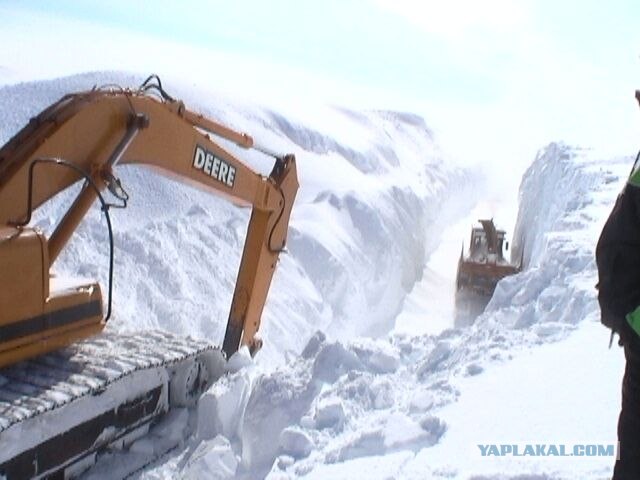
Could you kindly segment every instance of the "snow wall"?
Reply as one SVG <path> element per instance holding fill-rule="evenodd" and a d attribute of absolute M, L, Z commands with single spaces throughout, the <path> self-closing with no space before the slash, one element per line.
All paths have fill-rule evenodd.
<path fill-rule="evenodd" d="M 602 159 L 595 151 L 574 147 L 559 143 L 552 143 L 540 151 L 524 175 L 519 192 L 520 209 L 514 234 L 513 261 L 523 261 L 525 271 L 517 276 L 504 279 L 499 285 L 487 310 L 492 322 L 498 317 L 509 325 L 518 328 L 531 326 L 542 331 L 557 325 L 578 323 L 598 310 L 596 296 L 597 271 L 595 263 L 595 247 L 601 230 L 617 194 L 621 189 L 633 160 L 628 157 Z M 511 309 L 509 315 L 497 311 L 504 310 L 506 305 Z"/>

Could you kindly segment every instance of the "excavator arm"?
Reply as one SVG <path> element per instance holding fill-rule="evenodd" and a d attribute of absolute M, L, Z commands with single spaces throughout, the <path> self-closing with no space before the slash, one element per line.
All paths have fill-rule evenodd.
<path fill-rule="evenodd" d="M 26 292 L 29 286 L 16 287 L 10 273 L 0 276 L 0 366 L 69 344 L 86 333 L 74 334 L 72 322 L 47 322 L 35 322 L 34 319 L 53 314 L 57 307 L 47 305 L 53 296 L 49 281 L 49 270 L 102 190 L 107 189 L 121 196 L 121 188 L 115 174 L 118 164 L 137 164 L 150 166 L 165 174 L 223 196 L 239 205 L 253 207 L 230 311 L 223 347 L 228 357 L 242 344 L 248 345 L 253 354 L 261 346 L 256 334 L 278 257 L 284 248 L 291 210 L 298 186 L 294 155 L 274 156 L 274 165 L 269 177 L 257 173 L 221 145 L 220 138 L 248 149 L 266 150 L 254 145 L 251 137 L 231 129 L 187 109 L 183 103 L 168 96 L 157 82 L 157 86 L 147 84 L 139 90 L 95 90 L 66 96 L 39 114 L 0 150 L 0 260 L 14 258 L 20 249 L 38 252 L 42 263 L 41 273 L 31 275 L 31 283 L 46 283 L 41 289 L 42 306 L 32 312 L 25 312 L 15 301 L 15 291 Z M 75 200 L 48 239 L 26 226 L 34 209 L 84 177 L 86 181 Z M 91 334 L 102 329 L 104 322 L 93 308 L 91 325 L 86 334 Z M 96 301 L 97 285 L 89 285 L 90 295 L 80 302 Z M 11 342 L 4 342 L 3 330 L 12 332 Z M 151 95 L 149 89 L 156 89 L 158 96 Z M 16 332 L 24 331 L 22 342 Z"/>

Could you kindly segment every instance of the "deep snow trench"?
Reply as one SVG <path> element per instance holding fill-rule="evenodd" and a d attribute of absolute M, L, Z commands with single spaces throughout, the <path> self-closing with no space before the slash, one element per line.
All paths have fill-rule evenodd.
<path fill-rule="evenodd" d="M 425 334 L 436 335 L 447 329 L 455 327 L 455 281 L 458 262 L 462 249 L 468 253 L 470 232 L 472 227 L 479 226 L 478 219 L 493 218 L 499 229 L 505 229 L 508 241 L 510 241 L 516 221 L 517 209 L 508 204 L 495 205 L 485 201 L 481 201 L 470 209 L 461 220 L 448 219 L 451 223 L 444 227 L 438 247 L 429 256 L 421 280 L 416 283 L 405 299 L 402 310 L 395 319 L 394 333 L 414 335 Z M 510 251 L 506 250 L 504 255 L 509 259 Z"/>
<path fill-rule="evenodd" d="M 614 457 L 481 457 L 478 444 L 497 443 L 614 444 L 623 358 L 619 349 L 607 350 L 608 332 L 600 326 L 595 299 L 593 245 L 630 165 L 630 158 L 602 159 L 593 152 L 553 144 L 542 150 L 523 178 L 515 237 L 530 246 L 526 271 L 502 281 L 486 311 L 472 327 L 419 335 L 396 332 L 377 340 L 329 341 L 320 333 L 309 343 L 300 357 L 274 372 L 252 374 L 250 369 L 213 390 L 207 412 L 216 418 L 201 440 L 202 451 L 181 470 L 178 457 L 143 477 L 164 479 L 179 470 L 191 479 L 201 475 L 217 475 L 232 457 L 230 478 L 311 479 L 336 478 L 477 479 L 598 479 L 610 474 Z M 543 195 L 539 192 L 557 192 L 562 185 L 562 194 Z"/>

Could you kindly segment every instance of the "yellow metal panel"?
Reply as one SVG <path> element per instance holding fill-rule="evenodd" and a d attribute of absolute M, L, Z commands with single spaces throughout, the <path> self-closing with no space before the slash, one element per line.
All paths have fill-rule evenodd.
<path fill-rule="evenodd" d="M 16 363 L 20 361 L 59 349 L 78 341 L 101 332 L 105 325 L 100 318 L 85 321 L 81 326 L 75 325 L 71 328 L 65 327 L 48 333 L 51 335 L 37 340 L 29 339 L 31 343 L 0 352 L 0 368 Z"/>
<path fill-rule="evenodd" d="M 43 313 L 45 290 L 45 284 L 43 260 L 43 243 L 39 235 L 32 229 L 19 230 L 9 227 L 0 227 L 0 263 L 2 270 L 0 277 L 0 325 L 5 325 L 22 319 L 36 316 Z M 45 269 L 48 270 L 48 262 Z"/>

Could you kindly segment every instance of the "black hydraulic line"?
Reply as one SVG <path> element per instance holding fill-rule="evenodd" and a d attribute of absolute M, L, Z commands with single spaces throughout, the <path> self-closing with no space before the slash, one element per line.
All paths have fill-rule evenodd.
<path fill-rule="evenodd" d="M 284 245 L 277 247 L 272 247 L 272 239 L 274 232 L 278 225 L 281 219 L 284 212 L 286 206 L 285 199 L 284 195 L 281 190 L 277 190 L 281 196 L 282 207 L 270 232 L 268 240 L 268 248 L 271 253 L 281 253 L 286 251 Z"/>
<path fill-rule="evenodd" d="M 172 102 L 176 100 L 171 96 L 163 89 L 160 78 L 157 74 L 152 74 L 140 85 L 139 89 L 144 92 L 146 92 L 149 90 L 154 90 L 158 91 L 163 99 Z M 153 79 L 156 83 L 150 83 Z"/>
<path fill-rule="evenodd" d="M 24 227 L 31 221 L 33 209 L 33 181 L 35 166 L 41 163 L 47 163 L 67 167 L 79 173 L 85 180 L 86 184 L 90 185 L 96 193 L 101 205 L 101 209 L 104 213 L 108 228 L 109 244 L 109 278 L 108 293 L 107 312 L 103 320 L 105 323 L 110 319 L 112 308 L 113 275 L 114 263 L 114 247 L 113 232 L 109 212 L 109 207 L 123 207 L 118 205 L 114 205 L 106 202 L 99 188 L 88 173 L 82 168 L 66 160 L 54 158 L 37 158 L 32 161 L 29 168 L 28 189 L 28 202 L 26 218 L 22 221 L 13 222 L 9 222 L 10 225 L 18 227 Z"/>
<path fill-rule="evenodd" d="M 271 253 L 281 253 L 286 251 L 284 244 L 276 247 L 272 246 L 272 239 L 274 232 L 280 221 L 285 210 L 286 206 L 286 202 L 284 194 L 281 189 L 278 189 L 278 193 L 280 194 L 281 198 L 281 208 L 279 213 L 269 234 L 268 243 L 268 248 Z M 275 164 L 270 175 L 270 178 L 274 178 L 280 176 L 286 165 L 286 158 L 277 157 L 276 164 Z"/>

